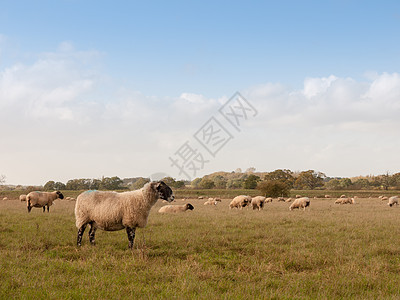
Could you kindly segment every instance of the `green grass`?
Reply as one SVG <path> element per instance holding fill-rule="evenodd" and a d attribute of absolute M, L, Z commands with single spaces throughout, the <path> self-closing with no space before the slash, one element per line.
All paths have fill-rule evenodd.
<path fill-rule="evenodd" d="M 268 203 L 263 211 L 244 210 L 228 210 L 229 199 L 225 199 L 216 207 L 203 205 L 204 200 L 190 199 L 195 209 L 189 212 L 173 215 L 161 215 L 156 212 L 164 203 L 158 202 L 151 212 L 148 225 L 145 229 L 138 229 L 133 250 L 128 250 L 128 243 L 125 231 L 111 232 L 98 231 L 96 237 L 97 246 L 90 246 L 86 232 L 80 249 L 75 247 L 76 233 L 74 222 L 74 202 L 57 200 L 48 213 L 35 208 L 28 215 L 25 204 L 15 200 L 0 201 L 0 299 L 61 299 L 135 299 L 384 299 L 394 299 L 400 296 L 400 234 L 399 219 L 400 207 L 388 207 L 385 202 L 374 198 L 357 200 L 358 204 L 341 206 L 333 204 L 334 200 L 311 200 L 310 211 L 288 211 L 288 203 L 276 202 Z M 178 204 L 185 203 L 178 199 Z"/>

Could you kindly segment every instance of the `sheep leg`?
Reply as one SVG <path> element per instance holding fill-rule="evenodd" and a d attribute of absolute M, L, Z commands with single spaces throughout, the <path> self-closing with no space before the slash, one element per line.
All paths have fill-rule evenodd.
<path fill-rule="evenodd" d="M 45 211 L 45 206 L 43 206 L 43 214 Z"/>
<path fill-rule="evenodd" d="M 95 245 L 95 233 L 97 229 L 94 225 L 92 221 L 90 224 L 89 239 L 90 243 L 93 245 Z"/>
<path fill-rule="evenodd" d="M 78 231 L 77 240 L 77 245 L 78 247 L 81 246 L 82 238 L 84 232 L 86 228 L 87 224 L 85 224 L 81 226 Z"/>
<path fill-rule="evenodd" d="M 129 248 L 132 249 L 134 241 L 135 236 L 135 232 L 136 228 L 126 227 L 126 231 L 128 236 L 129 244 Z"/>
<path fill-rule="evenodd" d="M 49 206 L 47 204 L 47 212 L 49 212 Z"/>
<path fill-rule="evenodd" d="M 28 205 L 27 207 L 28 211 L 28 213 L 31 212 L 32 206 Z"/>

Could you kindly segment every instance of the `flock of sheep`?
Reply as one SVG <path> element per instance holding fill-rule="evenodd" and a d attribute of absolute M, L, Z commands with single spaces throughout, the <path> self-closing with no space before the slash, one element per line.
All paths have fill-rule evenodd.
<path fill-rule="evenodd" d="M 159 198 L 168 203 L 174 201 L 174 197 L 172 189 L 162 181 L 147 183 L 143 188 L 133 191 L 119 193 L 110 191 L 104 191 L 90 190 L 82 193 L 76 198 L 75 210 L 76 227 L 78 228 L 77 241 L 77 246 L 81 246 L 83 234 L 88 224 L 90 225 L 89 236 L 89 240 L 91 244 L 95 244 L 95 233 L 97 229 L 108 231 L 126 230 L 129 243 L 129 249 L 133 247 L 136 227 L 142 228 L 146 226 L 150 211 Z M 64 195 L 60 191 L 50 192 L 43 192 L 35 191 L 25 195 L 20 195 L 19 200 L 26 201 L 28 212 L 31 212 L 32 207 L 43 208 L 43 212 L 51 206 L 56 199 L 64 199 Z M 233 198 L 229 205 L 229 209 L 249 207 L 259 211 L 264 208 L 265 203 L 272 202 L 274 199 L 261 196 L 252 197 L 247 195 L 240 195 Z M 288 210 L 299 209 L 305 209 L 310 206 L 310 199 L 297 194 L 295 199 L 289 198 L 278 197 L 276 201 L 291 202 Z M 187 203 L 180 205 L 166 205 L 161 207 L 158 212 L 161 213 L 177 213 L 195 209 L 192 204 Z M 333 203 L 341 205 L 346 204 L 354 204 L 357 197 L 348 197 L 343 195 Z M 391 207 L 398 204 L 398 196 L 389 197 L 379 196 L 384 201 L 388 200 L 387 204 Z M 221 198 L 209 198 L 203 205 L 216 205 L 221 202 Z M 74 198 L 67 197 L 66 200 L 75 200 Z M 328 194 L 324 198 L 331 198 Z M 199 197 L 200 200 L 205 197 Z"/>

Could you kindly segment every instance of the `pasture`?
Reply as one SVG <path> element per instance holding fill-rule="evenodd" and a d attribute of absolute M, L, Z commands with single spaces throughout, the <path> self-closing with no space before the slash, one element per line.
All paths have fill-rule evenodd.
<path fill-rule="evenodd" d="M 335 199 L 311 199 L 310 209 L 305 211 L 288 211 L 289 203 L 277 202 L 267 203 L 263 211 L 244 210 L 228 210 L 229 199 L 224 199 L 216 206 L 203 206 L 205 200 L 191 199 L 187 201 L 194 205 L 195 209 L 181 214 L 163 215 L 156 213 L 163 204 L 160 200 L 152 209 L 147 227 L 143 229 L 138 228 L 133 251 L 128 250 L 128 242 L 125 231 L 110 232 L 96 231 L 96 246 L 90 246 L 86 230 L 81 248 L 75 247 L 77 230 L 74 223 L 74 201 L 57 200 L 48 213 L 36 208 L 28 215 L 25 203 L 14 200 L 0 201 L 0 295 L 1 299 L 20 298 L 45 299 L 119 299 L 123 298 L 156 299 L 318 299 L 351 298 L 356 299 L 399 298 L 400 291 L 400 207 L 390 207 L 376 198 L 357 199 L 357 205 L 334 205 Z M 186 203 L 177 197 L 176 204 Z"/>

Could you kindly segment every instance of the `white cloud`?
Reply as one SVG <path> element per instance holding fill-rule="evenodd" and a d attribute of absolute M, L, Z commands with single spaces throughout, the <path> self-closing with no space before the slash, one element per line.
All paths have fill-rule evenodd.
<path fill-rule="evenodd" d="M 214 98 L 183 91 L 178 97 L 151 97 L 114 82 L 97 67 L 103 55 L 95 51 L 79 51 L 69 42 L 63 42 L 56 51 L 42 54 L 32 63 L 19 63 L 0 69 L 0 127 L 4 129 L 0 143 L 0 174 L 6 174 L 9 183 L 42 184 L 51 179 L 63 181 L 79 177 L 122 176 L 145 176 L 161 171 L 178 177 L 177 169 L 172 168 L 168 158 L 187 140 L 192 140 L 195 132 L 230 98 L 230 94 Z M 234 137 L 204 168 L 203 173 L 254 166 L 259 170 L 272 170 L 276 168 L 289 168 L 293 170 L 316 169 L 338 177 L 382 172 L 400 169 L 398 158 L 400 120 L 398 116 L 400 107 L 400 74 L 377 74 L 365 81 L 337 77 L 333 75 L 320 78 L 306 78 L 302 89 L 296 90 L 279 83 L 268 83 L 252 87 L 241 93 L 258 109 L 258 117 L 244 123 L 241 134 L 232 130 Z"/>

